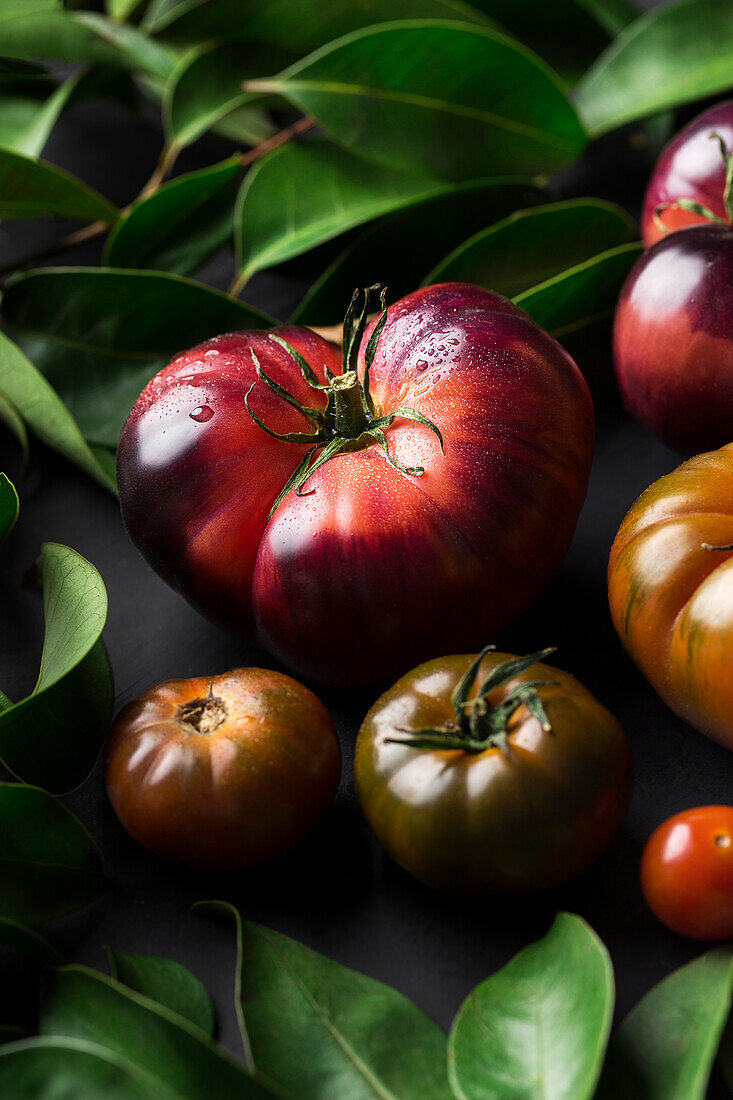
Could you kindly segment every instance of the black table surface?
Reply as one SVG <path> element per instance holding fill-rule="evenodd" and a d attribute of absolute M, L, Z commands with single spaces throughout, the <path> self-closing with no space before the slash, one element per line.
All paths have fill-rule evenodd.
<path fill-rule="evenodd" d="M 611 401 L 598 415 L 596 456 L 589 491 L 570 552 L 559 574 L 535 607 L 497 640 L 501 648 L 524 653 L 551 643 L 560 647 L 555 662 L 579 677 L 622 722 L 632 742 L 636 772 L 635 792 L 627 820 L 608 853 L 574 883 L 543 895 L 520 899 L 451 897 L 428 890 L 391 863 L 366 828 L 354 797 L 351 766 L 356 729 L 377 692 L 322 689 L 312 684 L 333 714 L 341 739 L 345 763 L 339 796 L 322 825 L 299 849 L 272 865 L 242 874 L 209 875 L 176 868 L 147 853 L 124 833 L 106 799 L 100 766 L 83 787 L 65 799 L 101 847 L 110 884 L 109 896 L 83 912 L 57 923 L 54 935 L 71 960 L 105 968 L 104 944 L 120 951 L 168 955 L 190 966 L 204 981 L 215 1000 L 222 1043 L 242 1054 L 232 1006 L 234 947 L 232 926 L 191 912 L 193 901 L 222 897 L 238 905 L 247 918 L 263 922 L 405 992 L 446 1028 L 469 990 L 546 930 L 558 909 L 584 916 L 609 947 L 617 977 L 617 1015 L 622 1016 L 654 983 L 705 949 L 665 931 L 646 908 L 637 882 L 640 853 L 648 834 L 666 817 L 689 806 L 732 801 L 733 755 L 682 723 L 660 701 L 623 652 L 608 614 L 605 573 L 609 549 L 622 516 L 640 491 L 681 459 L 648 435 Z M 67 543 L 93 562 L 106 582 L 110 604 L 106 636 L 120 705 L 161 679 L 223 672 L 239 665 L 276 665 L 266 653 L 206 622 L 148 568 L 125 535 L 116 501 L 74 468 L 36 444 L 32 469 L 21 486 L 21 520 L 1 555 L 0 687 L 16 699 L 33 687 L 44 629 L 39 595 L 20 586 L 20 577 L 47 539 Z M 129 201 L 149 175 L 162 139 L 153 110 L 141 120 L 106 102 L 77 105 L 61 120 L 44 154 L 122 204 Z M 593 149 L 563 183 L 563 193 L 613 196 L 633 210 L 637 209 L 650 155 L 626 136 Z M 32 1013 L 37 987 L 31 964 L 2 959 L 3 1015 L 13 1006 L 15 1019 Z M 4 264 L 60 236 L 59 226 L 49 221 L 0 225 L 0 251 Z M 277 273 L 260 276 L 247 291 L 247 301 L 284 317 L 302 289 L 294 278 Z M 178 171 L 213 162 L 227 153 L 227 146 L 206 139 L 183 155 Z M 220 255 L 200 277 L 223 288 L 231 276 L 232 256 Z M 17 475 L 18 457 L 14 442 L 0 437 L 0 467 Z M 69 262 L 99 262 L 93 248 L 70 255 Z"/>

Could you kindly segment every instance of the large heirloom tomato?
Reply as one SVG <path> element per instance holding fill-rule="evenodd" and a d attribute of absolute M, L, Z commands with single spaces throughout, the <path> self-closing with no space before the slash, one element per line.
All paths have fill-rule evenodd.
<path fill-rule="evenodd" d="M 337 348 L 304 328 L 223 335 L 182 354 L 152 380 L 135 405 L 119 441 L 118 478 L 124 520 L 134 541 L 162 576 L 208 614 L 252 633 L 286 665 L 322 682 L 381 682 L 435 652 L 472 645 L 508 624 L 535 599 L 557 568 L 568 546 L 585 493 L 592 452 L 593 411 L 586 383 L 568 354 L 520 309 L 499 295 L 471 285 L 443 284 L 418 290 L 395 304 L 365 331 L 366 307 L 347 318 L 343 374 Z"/>
<path fill-rule="evenodd" d="M 630 656 L 671 709 L 698 729 L 733 749 L 733 444 L 693 458 L 652 485 L 633 503 L 614 541 L 609 564 L 609 599 L 614 625 Z"/>
<path fill-rule="evenodd" d="M 249 667 L 218 676 L 167 681 L 151 688 L 121 710 L 115 720 L 105 750 L 105 772 L 108 795 L 122 824 L 137 841 L 155 853 L 180 864 L 203 869 L 242 869 L 278 856 L 300 841 L 322 818 L 336 793 L 341 771 L 340 746 L 329 714 L 313 693 L 283 673 Z"/>
<path fill-rule="evenodd" d="M 451 656 L 429 661 L 401 678 L 371 709 L 358 734 L 354 767 L 356 790 L 368 824 L 391 858 L 427 885 L 457 892 L 518 892 L 555 886 L 578 875 L 605 849 L 627 810 L 632 784 L 630 745 L 616 719 L 571 675 L 537 662 L 552 650 L 521 658 L 486 650 L 477 656 Z"/>

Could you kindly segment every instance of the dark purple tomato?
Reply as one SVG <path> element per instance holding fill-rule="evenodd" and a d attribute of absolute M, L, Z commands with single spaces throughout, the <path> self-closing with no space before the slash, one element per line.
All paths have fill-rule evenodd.
<path fill-rule="evenodd" d="M 650 432 L 681 453 L 690 454 L 719 448 L 733 439 L 733 230 L 710 221 L 667 236 L 640 257 L 625 282 L 617 308 L 614 331 L 614 355 L 618 383 L 625 406 Z"/>
<path fill-rule="evenodd" d="M 419 290 L 390 306 L 370 370 L 372 412 L 367 417 L 363 384 L 368 330 L 343 374 L 337 348 L 305 328 L 223 335 L 180 355 L 151 381 L 137 402 L 123 430 L 117 457 L 122 516 L 134 541 L 157 570 L 206 613 L 249 632 L 289 667 L 316 680 L 340 683 L 380 683 L 434 653 L 474 646 L 512 621 L 539 595 L 565 555 L 586 490 L 593 445 L 593 407 L 581 372 L 560 345 L 508 299 L 470 284 L 441 284 Z M 266 384 L 257 366 L 304 404 L 340 453 L 313 471 L 298 492 L 287 483 L 312 448 L 313 423 Z M 310 364 L 322 388 L 310 387 L 297 360 L 275 339 L 284 337 Z M 356 399 L 351 427 L 339 412 L 350 395 Z M 263 425 L 297 438 L 274 438 Z M 313 450 L 313 460 L 325 457 L 323 442 Z"/>
<path fill-rule="evenodd" d="M 646 191 L 642 217 L 642 234 L 645 245 L 649 247 L 668 233 L 705 220 L 703 215 L 682 208 L 676 204 L 679 199 L 691 200 L 704 206 L 719 218 L 727 220 L 724 199 L 726 173 L 719 142 L 711 134 L 719 135 L 728 150 L 733 149 L 733 100 L 716 105 L 698 116 L 677 134 L 664 149 L 657 162 Z M 659 209 L 658 221 L 654 216 Z"/>

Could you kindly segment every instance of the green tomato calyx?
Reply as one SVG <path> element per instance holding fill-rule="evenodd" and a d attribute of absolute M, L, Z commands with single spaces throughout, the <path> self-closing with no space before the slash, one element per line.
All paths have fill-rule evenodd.
<path fill-rule="evenodd" d="M 378 412 L 370 391 L 370 371 L 387 317 L 385 288 L 378 284 L 362 290 L 354 291 L 343 325 L 343 365 L 341 375 L 336 375 L 326 366 L 327 384 L 321 383 L 312 367 L 298 351 L 276 334 L 271 333 L 270 338 L 284 349 L 297 363 L 308 385 L 326 395 L 327 403 L 324 409 L 306 406 L 264 371 L 253 348 L 251 352 L 257 375 L 275 394 L 298 410 L 313 425 L 311 433 L 278 433 L 268 427 L 252 409 L 249 400 L 256 383 L 252 384 L 245 397 L 245 405 L 250 416 L 260 428 L 277 439 L 307 446 L 305 455 L 275 501 L 270 512 L 271 517 L 285 496 L 293 489 L 300 497 L 315 490 L 304 490 L 305 483 L 319 467 L 340 454 L 361 449 L 376 441 L 393 467 L 408 475 L 423 476 L 423 466 L 408 467 L 399 462 L 390 452 L 385 430 L 398 418 L 412 420 L 429 428 L 437 437 L 443 451 L 443 439 L 435 423 L 410 406 L 403 405 L 384 415 Z M 369 318 L 370 305 L 374 294 L 378 294 L 381 312 L 365 348 L 363 379 L 358 376 L 358 356 Z"/>
<path fill-rule="evenodd" d="M 456 718 L 442 727 L 425 728 L 415 731 L 404 731 L 408 736 L 401 738 L 388 738 L 388 742 L 402 744 L 415 749 L 459 750 L 470 753 L 478 753 L 497 747 L 508 756 L 509 750 L 507 742 L 509 720 L 520 706 L 525 706 L 540 723 L 545 733 L 552 730 L 538 687 L 555 685 L 558 681 L 544 680 L 531 680 L 522 682 L 511 689 L 500 702 L 494 704 L 488 699 L 489 694 L 531 668 L 556 651 L 555 647 L 550 647 L 523 657 L 513 657 L 495 666 L 482 682 L 478 683 L 478 674 L 483 658 L 496 647 L 488 644 L 473 660 L 453 691 L 451 696 Z M 472 690 L 478 684 L 476 693 L 471 697 Z"/>

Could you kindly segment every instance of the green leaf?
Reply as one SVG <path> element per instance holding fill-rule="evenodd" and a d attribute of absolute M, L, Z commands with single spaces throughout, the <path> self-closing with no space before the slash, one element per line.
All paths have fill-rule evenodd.
<path fill-rule="evenodd" d="M 56 799 L 40 788 L 18 784 L 0 783 L 0 871 L 3 887 L 0 897 L 0 918 L 28 925 L 37 924 L 73 911 L 91 903 L 106 892 L 101 855 L 96 845 L 80 822 Z"/>
<path fill-rule="evenodd" d="M 321 1100 L 325 1096 L 388 1100 L 451 1100 L 445 1065 L 446 1037 L 439 1027 L 402 994 L 380 982 L 349 969 L 283 935 L 241 919 L 236 909 L 226 904 L 214 902 L 196 906 L 199 910 L 221 912 L 236 918 L 238 951 L 236 988 L 237 1008 L 248 1058 L 258 1079 L 272 1084 L 279 1095 L 296 1100 Z"/>
<path fill-rule="evenodd" d="M 605 251 L 631 239 L 633 225 L 627 215 L 616 205 L 599 200 L 577 199 L 545 205 L 536 209 L 519 210 L 462 243 L 426 276 L 422 285 L 446 281 L 463 281 L 485 286 L 511 297 Z"/>
<path fill-rule="evenodd" d="M 642 16 L 629 26 L 601 56 L 585 76 L 578 87 L 577 107 L 589 131 L 596 136 L 636 119 L 727 90 L 733 85 L 733 7 L 728 0 L 683 0 L 679 3 L 662 6 Z"/>
<path fill-rule="evenodd" d="M 277 77 L 247 82 L 247 90 L 280 93 L 307 114 L 314 115 L 333 138 L 354 151 L 394 168 L 427 173 L 441 179 L 466 180 L 502 174 L 533 173 L 557 168 L 575 159 L 587 141 L 582 126 L 557 77 L 539 59 L 515 42 L 489 29 L 451 23 L 419 21 L 387 24 L 352 33 L 291 66 Z"/>
<path fill-rule="evenodd" d="M 519 207 L 544 201 L 547 195 L 526 180 L 501 179 L 458 185 L 437 197 L 419 200 L 377 221 L 363 230 L 336 258 L 308 292 L 294 314 L 293 322 L 320 325 L 337 324 L 343 319 L 353 287 L 383 282 L 388 288 L 390 302 L 396 300 L 414 289 L 419 273 L 428 270 L 450 250 L 490 222 L 503 217 Z"/>
<path fill-rule="evenodd" d="M 74 73 L 57 87 L 52 90 L 45 100 L 40 102 L 36 99 L 26 95 L 20 97 L 12 91 L 0 91 L 0 145 L 32 158 L 40 155 L 58 118 L 78 86 L 82 73 Z"/>
<path fill-rule="evenodd" d="M 114 696 L 111 672 L 101 636 L 107 613 L 107 595 L 101 576 L 91 564 L 70 548 L 56 543 L 45 543 L 37 564 L 44 597 L 45 633 L 39 677 L 31 695 L 0 713 L 0 757 L 7 768 L 24 781 L 38 784 L 54 792 L 65 792 L 79 785 L 91 771 L 109 727 Z"/>
<path fill-rule="evenodd" d="M 371 219 L 428 198 L 453 192 L 453 186 L 435 180 L 378 166 L 362 160 L 323 139 L 303 143 L 283 145 L 260 160 L 247 175 L 241 189 L 235 214 L 235 240 L 243 281 L 257 271 L 292 258 Z"/>
<path fill-rule="evenodd" d="M 12 281 L 3 298 L 3 315 L 31 359 L 53 384 L 72 411 L 86 437 L 97 443 L 116 447 L 122 425 L 132 405 L 148 380 L 180 351 L 222 332 L 270 326 L 274 320 L 227 296 L 181 276 L 150 272 L 81 267 L 37 270 Z M 0 372 L 0 389 L 6 389 Z"/>
<path fill-rule="evenodd" d="M 182 1100 L 182 1094 L 154 1077 L 145 1074 L 125 1059 L 95 1044 L 72 1039 L 49 1037 L 22 1040 L 0 1047 L 0 1095 L 17 1100 L 131 1100 Z"/>
<path fill-rule="evenodd" d="M 245 79 L 268 74 L 292 60 L 284 51 L 258 44 L 256 49 L 244 49 L 240 43 L 213 41 L 197 47 L 185 54 L 173 72 L 165 89 L 163 111 L 165 129 L 170 140 L 181 146 L 186 146 L 242 106 L 263 98 L 242 91 L 242 83 Z M 247 135 L 249 144 L 257 144 L 273 134 L 276 130 L 265 114 L 255 108 L 249 108 L 244 118 L 248 120 Z"/>
<path fill-rule="evenodd" d="M 43 963 L 55 964 L 63 961 L 63 955 L 46 939 L 38 933 L 18 922 L 0 916 L 0 942 L 2 946 L 29 956 Z"/>
<path fill-rule="evenodd" d="M 141 4 L 141 0 L 106 0 L 106 11 L 110 18 L 118 22 L 124 22 L 132 15 Z"/>
<path fill-rule="evenodd" d="M 114 206 L 100 195 L 61 169 L 8 149 L 0 149 L 0 218 L 36 217 L 49 214 L 91 221 L 99 220 L 112 225 L 119 214 Z"/>
<path fill-rule="evenodd" d="M 150 75 L 166 81 L 169 78 L 178 60 L 177 52 L 156 42 L 133 26 L 113 22 L 101 14 L 94 12 L 81 11 L 73 15 L 77 24 L 90 30 L 97 40 L 112 47 L 118 60 L 134 70 L 141 70 Z"/>
<path fill-rule="evenodd" d="M 134 70 L 141 70 L 159 78 L 167 78 L 176 60 L 176 53 L 150 40 L 133 26 L 115 24 L 94 12 L 75 12 L 56 9 L 33 11 L 21 6 L 20 11 L 12 15 L 0 16 L 0 53 L 15 58 L 33 60 L 40 58 L 54 58 L 68 63 L 87 62 Z"/>
<path fill-rule="evenodd" d="M 0 543 L 4 540 L 15 525 L 19 512 L 19 501 L 17 492 L 13 484 L 4 473 L 0 473 Z"/>
<path fill-rule="evenodd" d="M 214 1015 L 212 1003 L 204 985 L 188 968 L 173 960 L 159 956 L 123 954 L 108 950 L 113 978 L 125 986 L 161 1004 L 198 1027 L 210 1037 L 214 1034 Z"/>
<path fill-rule="evenodd" d="M 612 355 L 612 331 L 614 311 L 622 285 L 631 267 L 642 251 L 641 244 L 631 243 L 609 250 L 515 296 L 514 300 L 539 324 L 550 332 L 568 351 L 583 372 L 596 404 L 606 402 L 614 391 Z"/>
<path fill-rule="evenodd" d="M 732 1095 L 733 1095 L 733 1017 L 731 1017 L 725 1027 L 719 1053 L 719 1065 L 724 1078 Z"/>
<path fill-rule="evenodd" d="M 730 1012 L 733 987 L 733 954 L 730 948 L 718 948 L 676 971 L 648 993 L 626 1018 L 612 1039 L 598 1094 L 598 1100 L 617 1100 L 621 1096 L 629 1096 L 636 1100 L 704 1100 L 708 1081 L 723 1030 Z"/>
<path fill-rule="evenodd" d="M 459 1100 L 493 1100 L 498 1096 L 521 1100 L 590 1100 L 600 1073 L 613 1014 L 614 994 L 613 971 L 608 953 L 598 937 L 580 917 L 560 913 L 546 937 L 524 949 L 502 969 L 478 986 L 460 1008 L 449 1038 L 449 1071 L 454 1091 Z"/>
<path fill-rule="evenodd" d="M 620 289 L 630 268 L 641 252 L 641 245 L 635 242 L 613 248 L 516 295 L 514 299 L 535 321 L 561 341 L 569 334 L 609 316 L 613 313 Z"/>
<path fill-rule="evenodd" d="M 19 430 L 17 419 L 19 413 L 38 438 L 82 469 L 107 489 L 115 493 L 115 482 L 110 473 L 89 448 L 71 414 L 46 380 L 13 342 L 0 331 L 0 418 L 15 432 L 26 455 L 27 441 L 24 428 Z"/>
<path fill-rule="evenodd" d="M 105 976 L 82 967 L 69 966 L 51 973 L 40 1015 L 40 1033 L 92 1042 L 133 1064 L 138 1071 L 155 1081 L 164 1097 L 171 1093 L 186 1100 L 210 1100 L 213 1096 L 236 1100 L 264 1100 L 272 1094 L 252 1080 L 241 1066 L 196 1027 L 165 1007 Z"/>
<path fill-rule="evenodd" d="M 241 157 L 235 156 L 219 164 L 181 176 L 165 184 L 151 196 L 138 202 L 118 221 L 107 242 L 104 259 L 108 266 L 124 268 L 152 268 L 184 275 L 198 268 L 232 237 L 235 192 L 230 184 L 241 173 Z"/>

